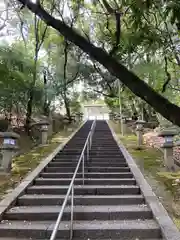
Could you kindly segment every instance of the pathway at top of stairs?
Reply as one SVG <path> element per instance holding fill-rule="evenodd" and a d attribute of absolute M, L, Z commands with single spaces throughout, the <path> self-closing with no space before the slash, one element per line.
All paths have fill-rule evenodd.
<path fill-rule="evenodd" d="M 104 121 L 97 121 L 92 143 L 92 147 L 90 153 L 89 163 L 85 165 L 85 186 L 82 185 L 82 174 L 80 168 L 75 181 L 74 214 L 73 239 L 90 239 L 120 239 L 132 239 L 136 240 L 141 239 L 155 240 L 162 239 L 160 227 L 153 217 L 151 209 L 145 204 L 145 200 L 128 165 L 111 133 L 108 124 Z M 0 237 L 4 239 L 49 239 L 62 204 L 78 160 L 93 121 L 88 121 L 75 135 L 56 156 L 34 181 L 26 190 L 23 195 L 18 198 L 16 202 L 4 215 L 0 225 Z M 68 201 L 57 235 L 57 239 L 69 239 L 70 201 Z"/>

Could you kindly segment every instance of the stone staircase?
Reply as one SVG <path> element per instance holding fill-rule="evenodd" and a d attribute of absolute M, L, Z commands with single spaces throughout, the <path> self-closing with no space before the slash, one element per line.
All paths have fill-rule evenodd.
<path fill-rule="evenodd" d="M 136 240 L 141 239 L 162 239 L 160 227 L 154 218 L 151 210 L 149 206 L 145 204 L 146 202 L 127 163 L 111 133 L 110 129 L 105 121 L 97 121 L 91 148 L 89 161 L 85 165 L 85 184 L 82 185 L 81 167 L 76 177 L 74 190 L 75 194 L 74 201 L 74 210 L 73 239 L 82 239 L 86 240 L 95 239 L 120 239 L 132 239 Z M 15 203 L 4 215 L 0 225 L 0 239 L 49 239 L 53 230 L 54 226 L 56 220 L 67 191 L 81 152 L 92 123 L 92 121 L 88 121 L 56 156 L 27 189 L 24 194 L 20 196 Z M 57 235 L 57 239 L 69 239 L 70 233 L 70 201 L 68 201 Z"/>

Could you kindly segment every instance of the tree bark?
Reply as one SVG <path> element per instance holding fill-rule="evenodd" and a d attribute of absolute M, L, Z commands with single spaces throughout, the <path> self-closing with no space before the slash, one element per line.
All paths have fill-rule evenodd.
<path fill-rule="evenodd" d="M 26 118 L 25 129 L 28 135 L 30 135 L 30 126 L 32 114 L 33 107 L 34 93 L 34 87 L 36 79 L 36 75 L 37 59 L 37 52 L 34 54 L 36 54 L 34 62 L 34 66 L 33 79 L 31 86 L 31 88 L 29 92 L 29 97 L 28 101 L 27 106 Z"/>
<path fill-rule="evenodd" d="M 27 109 L 26 118 L 25 129 L 28 135 L 30 135 L 30 127 L 32 112 L 33 98 L 33 90 L 30 90 L 28 103 L 27 104 Z"/>
<path fill-rule="evenodd" d="M 68 99 L 67 98 L 66 93 L 64 93 L 63 96 L 64 103 L 66 111 L 66 113 L 69 123 L 73 122 L 72 121 L 70 108 Z"/>
<path fill-rule="evenodd" d="M 39 17 L 45 21 L 47 25 L 51 26 L 62 34 L 66 39 L 70 41 L 76 45 L 109 70 L 110 73 L 115 76 L 123 83 L 137 96 L 144 100 L 154 108 L 158 112 L 167 119 L 173 123 L 180 126 L 180 108 L 176 105 L 172 103 L 158 93 L 137 76 L 121 64 L 115 59 L 102 49 L 97 47 L 92 44 L 82 36 L 80 35 L 74 30 L 63 22 L 54 18 L 49 14 L 39 5 L 33 3 L 29 0 L 19 0 L 22 4 L 27 6 L 32 12 L 36 13 Z"/>
<path fill-rule="evenodd" d="M 45 116 L 49 116 L 49 107 L 47 93 L 47 75 L 45 69 L 43 75 L 44 73 L 44 100 L 43 109 L 43 113 Z"/>

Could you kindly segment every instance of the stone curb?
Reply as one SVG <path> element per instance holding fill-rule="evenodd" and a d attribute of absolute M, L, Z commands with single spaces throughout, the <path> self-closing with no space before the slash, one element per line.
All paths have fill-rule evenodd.
<path fill-rule="evenodd" d="M 1 201 L 0 202 L 0 221 L 2 218 L 2 216 L 4 213 L 6 211 L 14 204 L 19 196 L 23 194 L 26 188 L 31 185 L 33 181 L 47 165 L 57 154 L 67 143 L 79 130 L 84 124 L 86 122 L 83 122 L 67 139 L 67 140 L 58 146 L 51 154 L 44 158 L 40 164 L 30 173 L 26 176 L 22 182 L 11 192 L 7 194 L 5 198 Z"/>
<path fill-rule="evenodd" d="M 120 140 L 120 144 L 119 145 L 117 137 L 114 131 L 111 127 L 109 123 L 107 122 L 109 126 L 113 136 L 118 145 L 128 164 L 141 190 L 141 191 L 145 198 L 146 202 L 149 206 L 151 209 L 155 219 L 159 225 L 161 229 L 163 237 L 166 240 L 179 240 L 180 238 L 180 232 L 175 225 L 165 209 L 158 199 L 157 197 L 152 190 L 152 189 L 145 179 L 143 175 L 132 157 L 129 153 L 124 146 Z"/>

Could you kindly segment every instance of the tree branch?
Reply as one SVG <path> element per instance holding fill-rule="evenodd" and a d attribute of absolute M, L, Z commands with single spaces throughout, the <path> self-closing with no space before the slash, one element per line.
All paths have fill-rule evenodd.
<path fill-rule="evenodd" d="M 133 73 L 111 56 L 110 56 L 102 49 L 97 47 L 90 43 L 83 37 L 74 30 L 60 20 L 56 19 L 46 12 L 42 7 L 37 5 L 33 3 L 29 0 L 20 0 L 18 1 L 27 6 L 32 12 L 36 12 L 38 16 L 46 22 L 46 24 L 52 27 L 61 33 L 64 37 L 78 46 L 85 52 L 105 67 L 111 74 L 115 76 L 131 90 L 137 96 L 144 100 L 154 108 L 158 112 L 167 119 L 172 122 L 176 125 L 180 125 L 180 108 L 159 94 L 152 88 L 146 83 Z"/>
<path fill-rule="evenodd" d="M 169 72 L 168 71 L 168 66 L 167 57 L 166 56 L 164 57 L 165 63 L 165 71 L 167 78 L 164 84 L 163 83 L 162 92 L 163 94 L 165 92 L 168 85 L 171 80 L 171 76 Z"/>
<path fill-rule="evenodd" d="M 106 0 L 102 0 L 105 7 L 108 13 L 115 16 L 116 26 L 116 33 L 115 31 L 116 41 L 114 45 L 113 43 L 113 47 L 109 54 L 112 55 L 113 55 L 117 52 L 119 45 L 120 41 L 121 27 L 121 13 L 116 10 L 115 10 L 110 6 Z M 107 28 L 109 31 L 109 24 L 107 20 Z"/>
<path fill-rule="evenodd" d="M 119 97 L 113 94 L 109 94 L 105 93 L 102 91 L 97 90 L 93 89 L 93 91 L 102 95 L 106 97 L 113 98 L 117 98 Z"/>
<path fill-rule="evenodd" d="M 68 43 L 66 39 L 65 40 L 64 45 L 65 43 L 64 50 L 64 74 L 63 72 L 64 78 L 63 76 L 64 81 L 64 85 L 66 85 L 66 71 L 67 65 L 68 55 L 67 57 L 68 53 Z"/>

